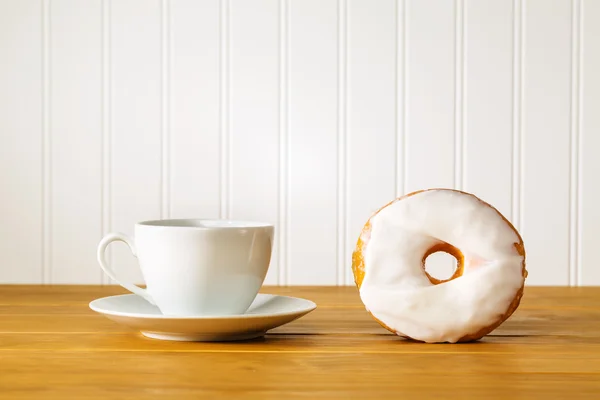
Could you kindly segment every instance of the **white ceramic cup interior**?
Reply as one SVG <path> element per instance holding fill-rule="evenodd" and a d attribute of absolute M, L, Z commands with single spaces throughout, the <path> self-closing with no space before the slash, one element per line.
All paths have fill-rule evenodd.
<path fill-rule="evenodd" d="M 255 299 L 265 279 L 271 259 L 274 228 L 272 224 L 256 222 L 223 220 L 189 219 L 171 219 L 139 222 L 135 226 L 135 240 L 122 233 L 108 233 L 98 245 L 98 262 L 107 275 L 126 289 L 142 297 L 159 308 L 164 315 L 187 316 L 230 315 L 243 314 Z M 147 289 L 120 280 L 106 262 L 105 250 L 112 241 L 124 241 L 138 259 Z"/>

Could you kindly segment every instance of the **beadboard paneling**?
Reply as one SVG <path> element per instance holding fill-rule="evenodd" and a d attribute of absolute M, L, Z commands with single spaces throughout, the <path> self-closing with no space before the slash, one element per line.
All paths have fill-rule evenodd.
<path fill-rule="evenodd" d="M 598 162 L 600 121 L 596 109 L 600 101 L 600 6 L 592 0 L 380 0 L 207 0 L 123 0 L 0 0 L 0 117 L 0 172 L 2 223 L 0 227 L 0 282 L 59 283 L 107 283 L 95 260 L 95 247 L 102 234 L 113 230 L 133 234 L 133 224 L 139 220 L 174 217 L 226 217 L 269 221 L 276 225 L 276 244 L 267 284 L 351 284 L 350 256 L 362 225 L 374 211 L 397 195 L 428 187 L 452 187 L 473 192 L 495 206 L 520 229 L 526 244 L 530 285 L 600 285 L 595 240 L 600 234 Z M 123 244 L 111 246 L 113 264 L 123 279 L 144 283 L 135 259 Z M 442 275 L 453 263 L 440 256 L 428 261 L 428 269 Z"/>
<path fill-rule="evenodd" d="M 570 157 L 571 41 L 571 2 L 567 0 L 525 0 L 522 5 L 522 61 L 521 82 L 522 86 L 521 137 L 521 213 L 520 228 L 527 247 L 528 267 L 532 281 L 550 286 L 569 283 L 569 235 Z"/>
<path fill-rule="evenodd" d="M 463 50 L 464 54 L 462 100 L 462 150 L 463 158 L 461 167 L 463 188 L 485 199 L 508 217 L 512 217 L 512 188 L 513 113 L 513 3 L 494 0 L 470 0 L 465 2 L 464 17 Z"/>
<path fill-rule="evenodd" d="M 161 49 L 161 1 L 125 0 L 110 2 L 110 95 L 111 101 L 110 128 L 110 164 L 108 168 L 110 176 L 110 230 L 133 234 L 133 226 L 136 221 L 161 218 L 164 205 L 164 186 L 162 146 L 163 142 L 162 107 L 161 97 L 163 93 Z M 119 278 L 125 281 L 142 283 L 143 279 L 137 263 L 127 246 L 121 243 L 112 244 L 113 265 Z"/>
<path fill-rule="evenodd" d="M 457 127 L 456 117 L 461 115 L 461 103 L 456 102 L 461 85 L 455 78 L 462 79 L 456 70 L 462 68 L 462 53 L 455 45 L 458 41 L 456 34 L 461 31 L 462 20 L 456 17 L 462 14 L 462 2 L 453 2 L 442 0 L 425 0 L 423 1 L 408 1 L 404 11 L 406 24 L 404 30 L 405 78 L 405 103 L 404 176 L 403 193 L 434 187 L 452 187 L 461 188 L 459 167 L 462 161 L 460 139 L 461 131 Z M 432 257 L 427 263 L 427 271 L 436 276 L 446 275 L 448 270 L 452 270 L 452 259 L 444 257 Z"/>
<path fill-rule="evenodd" d="M 2 59 L 0 63 L 0 134 L 2 138 L 0 146 L 0 185 L 2 192 L 0 200 L 2 219 L 0 226 L 0 282 L 15 283 L 41 283 L 47 280 L 49 243 L 44 243 L 47 231 L 50 206 L 49 199 L 49 175 L 43 172 L 42 166 L 47 167 L 49 145 L 48 106 L 48 61 L 47 44 L 43 40 L 42 31 L 48 31 L 48 21 L 43 17 L 42 7 L 48 5 L 37 0 L 26 0 L 18 2 L 0 1 L 0 52 Z"/>
<path fill-rule="evenodd" d="M 455 182 L 455 73 L 456 64 L 455 43 L 456 23 L 454 2 L 442 0 L 426 0 L 422 1 L 408 1 L 406 8 L 405 47 L 406 64 L 405 124 L 406 128 L 405 151 L 405 180 L 403 191 L 407 192 L 432 187 L 453 187 Z"/>
<path fill-rule="evenodd" d="M 396 2 L 391 0 L 374 3 L 367 0 L 350 0 L 347 9 L 347 35 L 346 104 L 345 113 L 342 117 L 346 124 L 346 170 L 342 177 L 345 188 L 341 194 L 347 206 L 346 211 L 347 225 L 344 239 L 346 243 L 344 254 L 343 265 L 348 265 L 362 227 L 370 215 L 395 196 L 397 177 L 396 159 L 397 141 L 401 139 L 403 134 L 402 127 L 397 124 L 396 113 L 397 79 L 398 63 L 396 50 L 403 40 L 396 33 L 397 10 Z M 353 282 L 351 271 L 347 268 L 342 268 L 346 273 L 343 279 L 349 284 Z"/>
<path fill-rule="evenodd" d="M 194 0 L 169 0 L 166 4 L 166 15 L 163 19 L 167 21 L 165 36 L 167 48 L 165 64 L 167 67 L 168 105 L 168 150 L 166 154 L 168 163 L 170 218 L 184 218 L 200 216 L 204 218 L 218 218 L 220 211 L 220 154 L 218 150 L 220 142 L 220 1 L 216 0 L 198 2 Z"/>
<path fill-rule="evenodd" d="M 600 2 L 589 0 L 583 0 L 581 4 L 578 18 L 574 21 L 581 21 L 576 32 L 579 36 L 579 46 L 575 55 L 577 71 L 576 89 L 574 98 L 579 101 L 577 112 L 572 115 L 575 120 L 575 129 L 579 131 L 578 156 L 576 167 L 580 178 L 578 191 L 577 225 L 580 243 L 575 249 L 578 255 L 577 262 L 578 272 L 577 276 L 579 285 L 600 285 L 600 269 L 597 264 L 600 257 L 600 247 L 598 243 L 600 236 L 600 178 L 598 174 L 600 170 L 600 114 L 598 110 L 600 102 Z"/>
<path fill-rule="evenodd" d="M 228 212 L 227 217 L 235 219 L 265 221 L 277 225 L 278 220 L 279 190 L 279 62 L 280 44 L 278 39 L 279 27 L 279 5 L 277 0 L 265 0 L 249 2 L 242 0 L 231 1 L 230 8 L 228 44 L 228 103 L 228 156 L 229 169 Z M 276 248 L 272 255 L 272 261 L 265 283 L 276 284 L 279 275 L 278 266 L 278 253 Z"/>
<path fill-rule="evenodd" d="M 289 6 L 288 69 L 289 89 L 288 96 L 289 162 L 288 237 L 289 245 L 287 283 L 308 284 L 338 284 L 337 261 L 337 227 L 338 125 L 338 74 L 339 70 L 338 57 L 338 3 L 334 0 L 291 0 Z"/>
<path fill-rule="evenodd" d="M 49 76 L 51 84 L 50 96 L 49 127 L 51 133 L 50 148 L 50 182 L 51 248 L 49 272 L 50 283 L 98 283 L 102 275 L 97 266 L 95 253 L 89 250 L 95 247 L 102 236 L 102 54 L 96 50 L 101 47 L 102 37 L 101 33 L 102 19 L 101 1 L 82 2 L 77 0 L 52 0 L 49 17 Z"/>

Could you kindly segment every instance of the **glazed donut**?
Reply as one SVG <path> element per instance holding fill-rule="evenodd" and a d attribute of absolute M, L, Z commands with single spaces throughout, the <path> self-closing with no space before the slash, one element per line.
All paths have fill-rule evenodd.
<path fill-rule="evenodd" d="M 352 270 L 364 307 L 383 327 L 400 336 L 428 343 L 477 341 L 502 324 L 519 306 L 527 274 L 523 241 L 516 229 L 499 211 L 472 194 L 450 189 L 431 189 L 412 193 L 396 199 L 379 209 L 364 225 L 352 256 Z M 457 258 L 457 270 L 448 280 L 436 280 L 425 271 L 425 260 L 429 255 L 439 251 L 447 252 Z"/>

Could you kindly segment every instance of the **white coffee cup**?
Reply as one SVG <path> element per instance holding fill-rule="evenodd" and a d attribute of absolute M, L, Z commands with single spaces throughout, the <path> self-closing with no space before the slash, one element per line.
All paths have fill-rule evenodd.
<path fill-rule="evenodd" d="M 98 262 L 107 275 L 126 289 L 142 297 L 159 308 L 163 314 L 177 316 L 217 316 L 243 314 L 255 299 L 265 279 L 271 259 L 274 228 L 271 224 L 265 223 L 223 220 L 172 219 L 138 222 L 135 226 L 135 240 L 122 233 L 109 233 L 100 242 L 97 250 Z M 105 250 L 112 241 L 124 241 L 138 259 L 147 289 L 120 280 L 106 262 Z"/>

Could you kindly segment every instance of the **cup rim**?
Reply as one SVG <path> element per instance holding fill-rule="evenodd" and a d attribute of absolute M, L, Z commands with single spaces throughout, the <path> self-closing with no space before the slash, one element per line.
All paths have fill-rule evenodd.
<path fill-rule="evenodd" d="M 170 219 L 160 219 L 140 221 L 136 223 L 136 226 L 163 228 L 192 229 L 195 230 L 224 230 L 247 229 L 255 229 L 274 228 L 274 224 L 266 222 L 254 220 L 223 219 L 217 218 L 178 218 Z"/>

